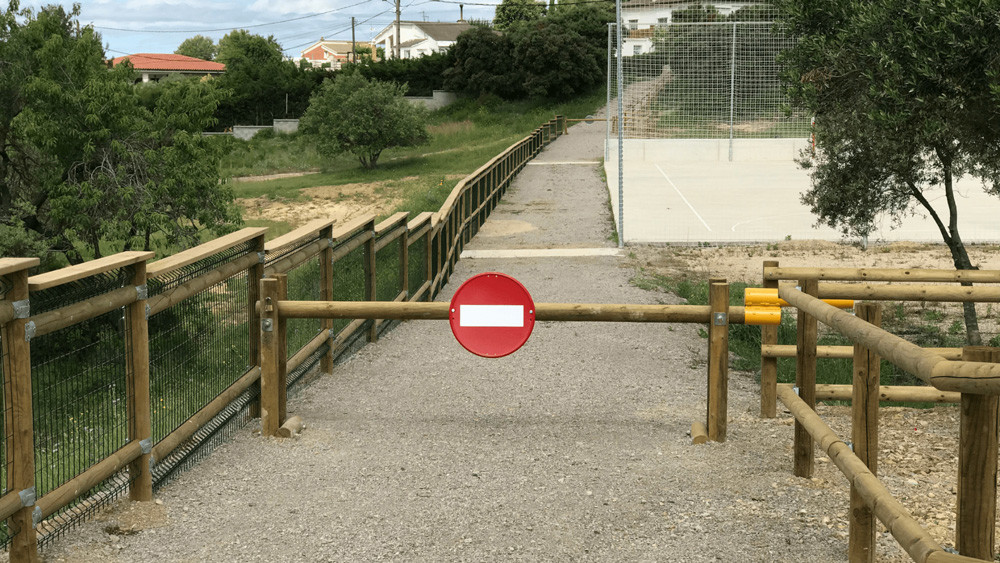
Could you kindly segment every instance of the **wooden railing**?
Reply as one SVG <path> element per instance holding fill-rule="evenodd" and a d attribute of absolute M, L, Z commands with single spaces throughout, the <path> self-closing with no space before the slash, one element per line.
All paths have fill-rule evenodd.
<path fill-rule="evenodd" d="M 98 491 L 113 477 L 121 476 L 133 500 L 151 500 L 159 465 L 191 446 L 199 430 L 217 418 L 238 399 L 259 396 L 261 383 L 261 317 L 253 304 L 259 300 L 260 281 L 266 277 L 288 280 L 290 276 L 304 275 L 321 301 L 332 301 L 336 293 L 335 275 L 340 273 L 360 282 L 365 300 L 377 301 L 381 287 L 393 292 L 383 300 L 416 302 L 433 299 L 449 277 L 466 243 L 476 234 L 520 169 L 562 132 L 566 120 L 557 116 L 514 144 L 458 183 L 438 212 L 412 216 L 400 212 L 377 224 L 371 215 L 342 226 L 331 220 L 318 220 L 265 243 L 265 228 L 248 228 L 152 263 L 152 252 L 128 252 L 39 275 L 27 275 L 40 262 L 36 259 L 0 258 L 0 324 L 5 392 L 6 490 L 0 495 L 0 519 L 8 520 L 11 533 L 9 551 L 12 562 L 38 560 L 38 542 L 117 492 Z M 106 452 L 93 462 L 67 469 L 73 476 L 42 491 L 39 486 L 32 400 L 41 390 L 32 388 L 31 339 L 89 322 L 117 310 L 123 311 L 122 337 L 127 344 L 125 389 L 115 389 L 126 403 L 127 439 L 101 445 Z M 209 292 L 217 292 L 217 299 L 240 301 L 246 319 L 211 319 L 228 327 L 236 326 L 246 343 L 241 366 L 228 368 L 223 387 L 172 429 L 155 438 L 156 429 L 175 424 L 158 409 L 161 401 L 174 400 L 178 390 L 151 386 L 151 372 L 162 368 L 150 359 L 150 320 Z M 362 336 L 374 342 L 388 321 L 355 319 L 336 330 L 333 319 L 324 319 L 316 332 L 291 351 L 283 341 L 283 378 L 317 359 L 322 372 L 331 372 L 334 360 Z M 115 288 L 33 315 L 29 303 L 34 294 L 111 275 L 129 277 Z M 280 381 L 282 397 L 289 382 Z M 83 430 L 69 425 L 69 433 Z M 411 261 L 422 265 L 411 271 Z"/>

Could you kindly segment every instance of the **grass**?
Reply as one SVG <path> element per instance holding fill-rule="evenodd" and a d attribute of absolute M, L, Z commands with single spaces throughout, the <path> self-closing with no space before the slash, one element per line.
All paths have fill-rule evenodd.
<path fill-rule="evenodd" d="M 380 183 L 381 195 L 399 200 L 396 210 L 415 213 L 438 210 L 458 181 L 557 114 L 573 118 L 586 117 L 604 103 L 603 91 L 595 93 L 565 102 L 506 102 L 493 99 L 482 101 L 462 100 L 430 115 L 428 129 L 431 134 L 430 143 L 419 147 L 390 149 L 383 153 L 375 170 L 364 170 L 353 155 L 341 155 L 332 159 L 323 159 L 312 149 L 308 138 L 302 135 L 266 137 L 247 142 L 229 139 L 222 141 L 230 145 L 229 154 L 223 159 L 222 173 L 233 176 L 319 171 L 313 174 L 254 182 L 235 182 L 232 187 L 237 198 L 271 197 L 297 201 L 305 200 L 302 190 L 313 187 L 363 183 Z M 267 225 L 281 228 L 276 221 Z"/>
<path fill-rule="evenodd" d="M 886 305 L 883 315 L 883 328 L 922 347 L 961 347 L 964 343 L 964 327 L 959 323 L 957 329 L 954 322 L 946 328 L 941 327 L 942 313 L 931 308 L 920 315 L 909 315 L 903 303 Z M 640 269 L 629 282 L 637 288 L 653 291 L 667 291 L 687 300 L 689 304 L 708 305 L 708 282 L 704 280 L 677 279 Z M 732 364 L 735 370 L 754 372 L 759 382 L 760 372 L 760 330 L 757 326 L 729 325 L 729 349 L 736 357 Z M 851 384 L 853 380 L 851 359 L 820 359 L 817 363 L 817 384 Z M 923 385 L 922 381 L 883 359 L 881 365 L 881 385 Z M 778 330 L 778 344 L 796 344 L 796 317 L 785 309 Z M 778 358 L 778 382 L 783 383 L 795 383 L 795 358 Z M 823 332 L 822 325 L 818 345 L 851 345 L 850 340 L 834 332 Z M 749 285 L 742 282 L 730 282 L 730 305 L 742 305 L 743 291 Z M 905 406 L 930 409 L 935 403 L 914 403 L 882 402 L 884 406 Z M 834 400 L 831 404 L 841 404 Z"/>

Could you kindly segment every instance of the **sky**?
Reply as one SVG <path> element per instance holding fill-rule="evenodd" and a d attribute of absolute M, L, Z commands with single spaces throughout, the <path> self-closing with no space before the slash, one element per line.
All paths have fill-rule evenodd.
<path fill-rule="evenodd" d="M 263 36 L 273 35 L 284 50 L 286 57 L 299 58 L 302 50 L 322 38 L 351 40 L 351 16 L 356 18 L 356 40 L 367 42 L 394 20 L 394 3 L 386 0 L 251 0 L 244 2 L 224 0 L 81 0 L 80 25 L 92 25 L 101 35 L 109 57 L 138 53 L 173 53 L 184 39 L 198 34 L 210 37 L 216 42 L 232 29 L 244 29 Z M 459 19 L 459 0 L 401 0 L 401 20 L 454 22 Z M 474 0 L 475 4 L 464 4 L 464 19 L 493 19 L 494 7 L 500 0 Z M 21 0 L 21 7 L 36 9 L 43 5 L 60 4 L 69 10 L 74 2 L 59 0 Z"/>

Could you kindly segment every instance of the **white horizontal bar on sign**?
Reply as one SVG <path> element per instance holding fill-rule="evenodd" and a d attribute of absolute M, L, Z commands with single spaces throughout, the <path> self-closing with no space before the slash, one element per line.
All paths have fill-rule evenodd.
<path fill-rule="evenodd" d="M 459 326 L 466 327 L 524 327 L 524 313 L 522 305 L 468 305 L 464 304 L 459 306 Z"/>
<path fill-rule="evenodd" d="M 462 259 L 469 258 L 514 258 L 581 257 L 622 256 L 622 250 L 617 248 L 555 248 L 553 249 L 497 249 L 463 250 L 460 256 Z"/>

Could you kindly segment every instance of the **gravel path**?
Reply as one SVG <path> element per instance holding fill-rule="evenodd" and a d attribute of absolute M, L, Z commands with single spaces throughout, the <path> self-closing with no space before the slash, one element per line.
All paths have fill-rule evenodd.
<path fill-rule="evenodd" d="M 50 561 L 509 561 L 846 561 L 846 529 L 841 529 L 847 492 L 844 479 L 820 462 L 815 481 L 791 476 L 791 419 L 758 420 L 758 398 L 750 374 L 731 373 L 729 441 L 693 447 L 687 434 L 691 421 L 705 416 L 705 343 L 696 326 L 598 323 L 538 323 L 524 349 L 504 359 L 486 360 L 467 353 L 455 342 L 445 322 L 408 321 L 290 398 L 289 412 L 303 417 L 308 426 L 298 439 L 262 439 L 249 428 L 157 493 L 162 504 L 149 505 L 145 517 L 129 519 L 130 509 L 119 508 L 77 528 L 45 550 Z M 475 239 L 467 248 L 611 247 L 607 194 L 597 164 L 526 166 L 489 222 L 535 227 L 505 234 L 502 227 Z M 643 291 L 628 284 L 632 273 L 620 257 L 463 259 L 439 300 L 445 300 L 467 277 L 483 271 L 502 271 L 519 279 L 539 302 L 677 303 L 673 295 Z M 605 124 L 577 125 L 539 156 L 537 163 L 600 159 Z M 132 527 L 138 532 L 122 536 L 106 530 Z"/>

